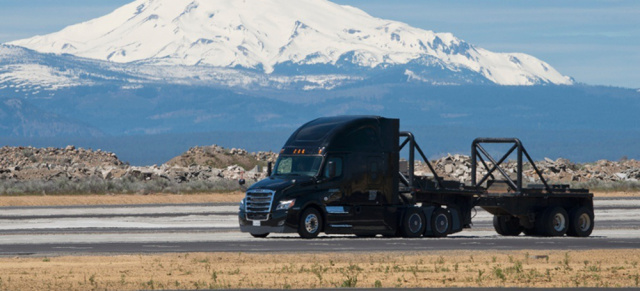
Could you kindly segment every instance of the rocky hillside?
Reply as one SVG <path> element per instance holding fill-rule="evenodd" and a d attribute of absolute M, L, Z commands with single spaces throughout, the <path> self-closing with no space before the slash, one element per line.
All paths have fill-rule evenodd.
<path fill-rule="evenodd" d="M 104 152 L 100 150 L 94 151 L 68 146 L 64 149 L 58 148 L 9 147 L 4 147 L 0 148 L 0 180 L 50 180 L 56 178 L 67 178 L 71 180 L 94 175 L 101 176 L 107 169 L 114 170 L 118 169 L 122 173 L 126 167 L 122 161 L 120 161 L 114 153 Z"/>
<path fill-rule="evenodd" d="M 271 161 L 275 161 L 276 154 L 263 152 L 252 153 L 239 149 L 227 149 L 214 145 L 205 147 L 195 147 L 159 166 L 133 167 L 119 160 L 116 154 L 99 150 L 82 149 L 69 146 L 63 149 L 59 148 L 7 147 L 0 148 L 0 181 L 29 181 L 38 180 L 43 181 L 66 180 L 78 182 L 88 179 L 112 180 L 125 179 L 136 181 L 154 181 L 163 180 L 169 183 L 178 183 L 202 181 L 215 182 L 223 180 L 236 180 L 242 177 L 250 182 L 266 177 L 266 167 L 262 166 Z"/>
<path fill-rule="evenodd" d="M 165 164 L 172 166 L 178 166 L 187 167 L 195 165 L 199 165 L 208 166 L 214 168 L 224 168 L 234 164 L 248 170 L 258 167 L 265 167 L 268 162 L 276 162 L 277 154 L 270 152 L 266 152 L 250 153 L 243 149 L 227 149 L 213 144 L 212 146 L 194 147 L 181 155 L 170 160 Z"/>
<path fill-rule="evenodd" d="M 69 191 L 76 193 L 87 191 L 94 193 L 135 192 L 168 192 L 227 190 L 238 189 L 237 179 L 244 178 L 249 184 L 266 177 L 266 163 L 276 161 L 277 154 L 270 152 L 250 153 L 242 149 L 226 149 L 216 145 L 192 148 L 162 165 L 135 167 L 123 162 L 113 153 L 70 146 L 63 148 L 0 147 L 0 195 L 6 193 L 65 193 Z M 636 182 L 640 181 L 640 161 L 632 160 L 623 160 L 615 162 L 603 160 L 594 163 L 576 164 L 564 159 L 553 160 L 547 159 L 536 163 L 547 180 L 553 183 Z M 468 156 L 458 155 L 449 155 L 432 162 L 439 176 L 469 184 L 471 177 L 471 161 Z M 524 169 L 525 183 L 539 183 L 531 166 L 527 164 Z M 430 172 L 424 163 L 416 161 L 416 174 L 428 176 Z M 515 176 L 515 162 L 507 162 L 504 167 L 509 174 Z M 483 167 L 478 173 L 479 178 L 485 175 L 486 171 Z M 496 177 L 500 178 L 500 173 L 494 173 Z"/>

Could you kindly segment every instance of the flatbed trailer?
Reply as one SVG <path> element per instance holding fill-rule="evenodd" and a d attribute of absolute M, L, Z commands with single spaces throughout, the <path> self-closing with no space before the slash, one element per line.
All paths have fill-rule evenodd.
<path fill-rule="evenodd" d="M 329 234 L 353 234 L 366 237 L 378 235 L 413 237 L 443 237 L 472 226 L 472 213 L 475 207 L 480 207 L 494 215 L 493 224 L 496 231 L 503 236 L 529 235 L 589 237 L 594 227 L 593 196 L 587 189 L 572 189 L 567 185 L 549 185 L 521 142 L 515 138 L 479 138 L 473 141 L 471 153 L 471 182 L 469 186 L 461 182 L 441 179 L 416 141 L 412 133 L 399 131 L 399 120 L 372 116 L 343 116 L 316 119 L 302 126 L 289 139 L 281 151 L 274 172 L 267 178 L 250 187 L 240 206 L 239 221 L 241 230 L 257 237 L 265 237 L 273 232 L 297 232 L 302 238 L 314 238 L 321 232 Z M 542 183 L 524 186 L 523 174 L 525 157 Z M 512 146 L 498 161 L 484 148 L 484 144 L 504 144 Z M 433 174 L 429 177 L 415 175 L 416 156 L 420 157 Z M 501 166 L 515 151 L 517 160 L 515 173 L 509 173 Z M 408 150 L 407 172 L 400 170 L 400 154 L 401 150 Z M 481 167 L 487 172 L 483 177 L 478 177 Z M 495 185 L 502 185 L 502 191 L 495 191 Z"/>
<path fill-rule="evenodd" d="M 409 177 L 405 177 L 401 174 L 404 187 L 400 193 L 409 194 L 414 203 L 429 204 L 450 209 L 451 221 L 460 220 L 460 225 L 454 223 L 449 231 L 442 218 L 440 223 L 428 221 L 426 233 L 436 237 L 471 226 L 471 212 L 474 207 L 480 207 L 494 215 L 494 227 L 499 234 L 507 236 L 515 236 L 523 232 L 528 235 L 560 236 L 567 233 L 571 236 L 589 236 L 593 228 L 593 195 L 586 189 L 572 189 L 567 185 L 549 185 L 519 139 L 513 138 L 478 138 L 473 141 L 471 152 L 471 185 L 467 186 L 461 183 L 441 179 L 428 160 L 410 132 L 402 132 L 399 136 L 407 138 L 400 145 L 401 150 L 409 144 Z M 422 161 L 427 164 L 434 178 L 430 180 L 413 176 L 416 152 L 422 157 Z M 525 157 L 531 165 L 542 184 L 536 184 L 523 187 L 523 162 Z M 498 161 L 482 146 L 484 144 L 508 144 L 513 146 Z M 515 150 L 517 154 L 516 175 L 515 181 L 501 165 Z M 490 192 L 488 187 L 482 187 L 483 182 L 490 185 L 499 181 L 507 185 L 507 192 Z M 477 182 L 478 164 L 483 166 L 488 173 Z M 498 172 L 504 180 L 497 180 L 493 172 Z M 427 211 L 424 217 L 433 217 Z M 433 225 L 436 229 L 428 229 Z"/>

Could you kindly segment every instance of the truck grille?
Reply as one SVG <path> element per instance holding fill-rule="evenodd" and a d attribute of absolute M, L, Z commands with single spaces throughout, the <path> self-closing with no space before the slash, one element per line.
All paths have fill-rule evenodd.
<path fill-rule="evenodd" d="M 247 220 L 252 220 L 265 221 L 269 219 L 269 214 L 272 206 L 274 195 L 274 191 L 270 190 L 256 189 L 258 190 L 251 190 L 246 192 L 245 207 L 246 216 Z"/>

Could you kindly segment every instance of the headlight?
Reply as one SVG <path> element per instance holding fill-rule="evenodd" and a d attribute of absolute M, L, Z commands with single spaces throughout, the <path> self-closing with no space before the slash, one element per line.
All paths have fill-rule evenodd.
<path fill-rule="evenodd" d="M 280 203 L 277 207 L 276 210 L 287 210 L 292 207 L 295 203 L 296 200 L 294 199 L 290 200 L 288 200 L 280 201 Z"/>
<path fill-rule="evenodd" d="M 245 198 L 244 198 L 240 201 L 239 206 L 240 210 L 245 210 Z"/>

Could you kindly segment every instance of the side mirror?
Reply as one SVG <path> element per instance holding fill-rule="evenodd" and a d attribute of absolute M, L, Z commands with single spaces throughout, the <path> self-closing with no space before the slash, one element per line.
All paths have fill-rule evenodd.
<path fill-rule="evenodd" d="M 239 180 L 238 181 L 239 185 L 242 186 L 246 183 L 246 182 L 244 178 L 244 172 L 241 172 L 241 175 Z"/>
<path fill-rule="evenodd" d="M 327 165 L 328 173 L 328 178 L 334 178 L 336 175 L 336 167 L 334 162 L 333 161 L 329 161 Z"/>
<path fill-rule="evenodd" d="M 272 162 L 268 162 L 267 169 L 267 177 L 270 177 L 272 174 L 272 166 L 273 166 Z"/>

